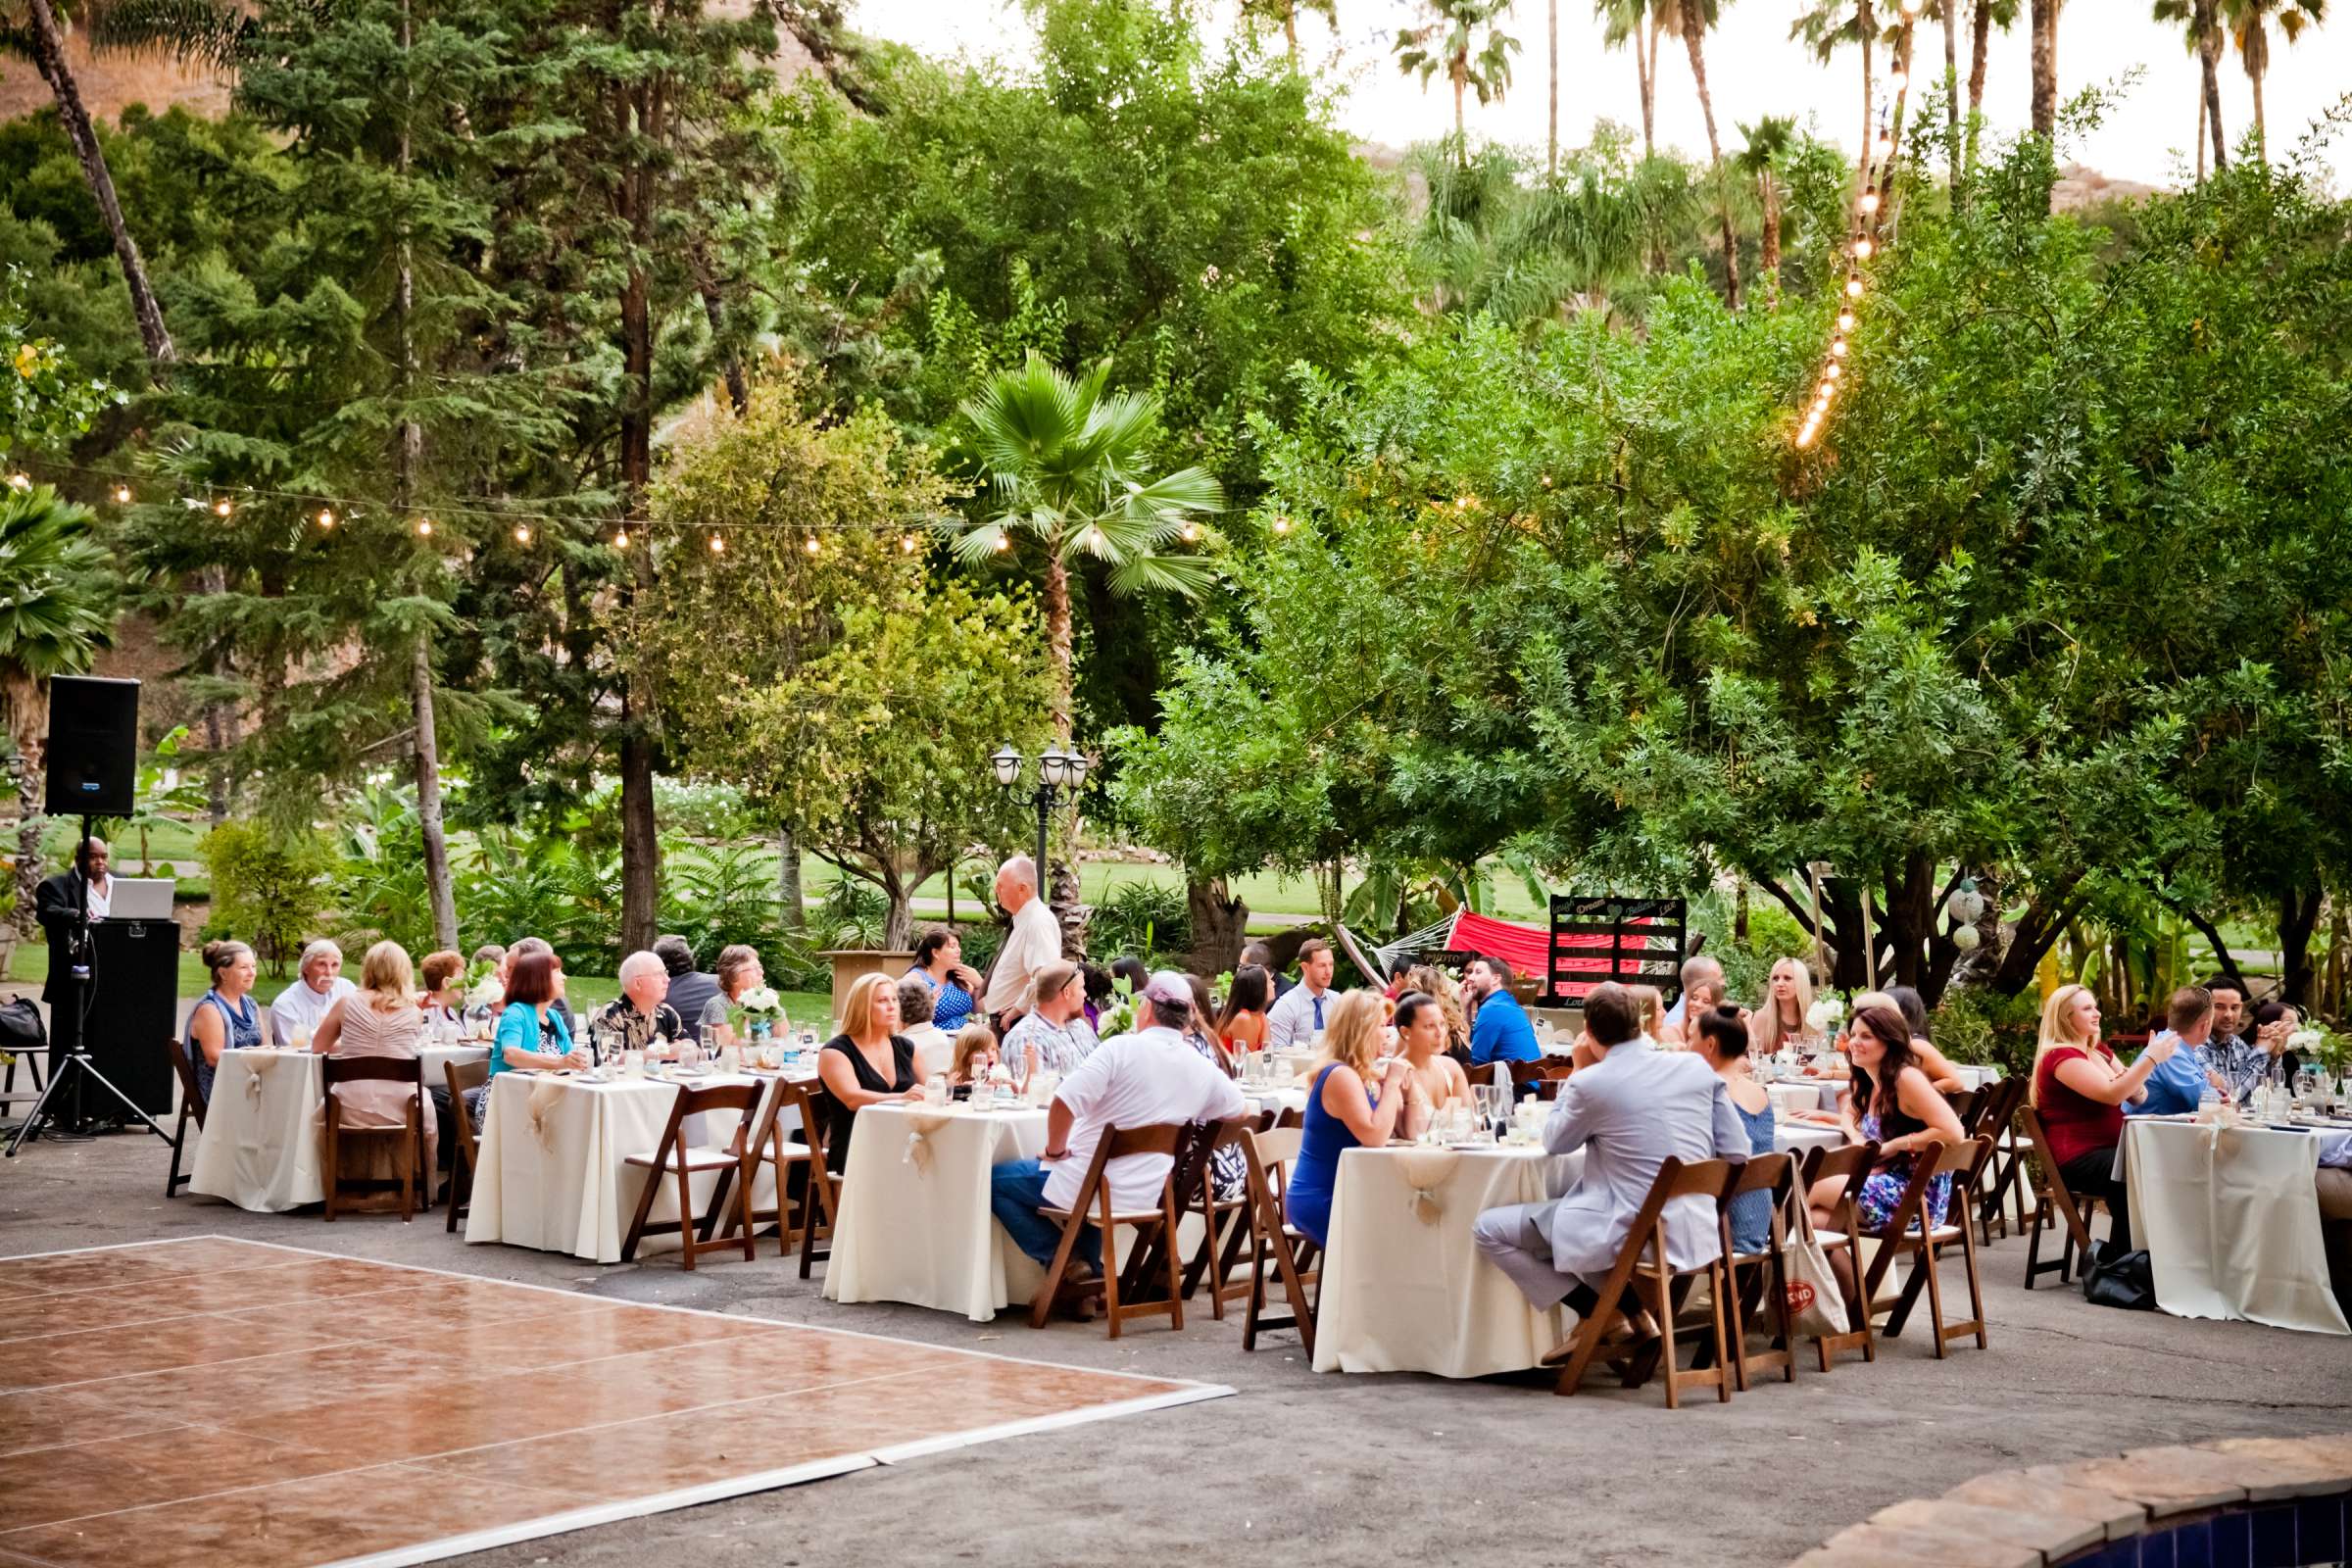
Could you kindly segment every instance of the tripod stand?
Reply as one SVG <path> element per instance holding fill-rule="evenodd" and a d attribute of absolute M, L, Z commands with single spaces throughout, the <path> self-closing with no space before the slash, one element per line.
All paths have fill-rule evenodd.
<path fill-rule="evenodd" d="M 48 1084 L 4 1152 L 12 1159 L 24 1143 L 47 1133 L 53 1138 L 80 1137 L 84 1123 L 84 1080 L 91 1082 L 159 1138 L 170 1144 L 172 1138 L 120 1088 L 96 1069 L 89 1055 L 87 1034 L 90 1008 L 95 987 L 96 953 L 88 918 L 88 874 L 85 862 L 77 866 L 73 936 L 68 945 L 68 959 L 75 982 L 74 1045 L 64 1060 L 56 1063 Z M 52 1125 L 58 1114 L 52 1103 L 69 1087 L 71 1113 L 64 1128 Z M 92 838 L 93 818 L 83 817 L 75 854 L 76 861 L 84 861 L 85 847 Z"/>

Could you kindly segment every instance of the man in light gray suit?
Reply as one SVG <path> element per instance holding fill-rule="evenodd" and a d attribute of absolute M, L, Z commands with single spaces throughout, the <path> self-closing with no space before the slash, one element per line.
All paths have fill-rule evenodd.
<path fill-rule="evenodd" d="M 1479 1249 L 1542 1310 L 1565 1301 L 1586 1319 L 1601 1306 L 1597 1296 L 1666 1157 L 1690 1163 L 1748 1157 L 1749 1142 L 1722 1080 L 1699 1054 L 1654 1050 L 1640 1037 L 1640 1007 L 1626 988 L 1604 982 L 1585 999 L 1586 1031 L 1603 1053 L 1598 1061 L 1566 1079 L 1544 1131 L 1544 1145 L 1554 1154 L 1585 1149 L 1587 1158 L 1578 1184 L 1556 1200 L 1488 1209 L 1478 1217 L 1474 1232 Z M 1674 1267 L 1699 1266 L 1721 1253 L 1715 1207 L 1703 1198 L 1674 1200 L 1665 1212 L 1668 1257 Z"/>

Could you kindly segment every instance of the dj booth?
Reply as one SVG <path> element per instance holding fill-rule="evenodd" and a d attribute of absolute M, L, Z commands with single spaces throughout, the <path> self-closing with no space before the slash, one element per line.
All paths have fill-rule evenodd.
<path fill-rule="evenodd" d="M 168 917 L 147 919 L 111 917 L 92 924 L 93 957 L 88 1039 L 93 1067 L 150 1115 L 160 1116 L 172 1109 L 175 1073 L 166 1053 L 166 1042 L 178 1038 L 180 1025 L 175 1015 L 180 929 Z"/>

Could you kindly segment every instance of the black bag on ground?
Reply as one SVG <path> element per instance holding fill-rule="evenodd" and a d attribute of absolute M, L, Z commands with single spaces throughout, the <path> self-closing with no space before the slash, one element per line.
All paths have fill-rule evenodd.
<path fill-rule="evenodd" d="M 2085 1299 L 2095 1304 L 2131 1310 L 2151 1310 L 2156 1307 L 2150 1254 L 2145 1249 L 2126 1251 L 2107 1250 L 2084 1274 Z"/>
<path fill-rule="evenodd" d="M 31 999 L 20 996 L 0 1002 L 0 1054 L 20 1056 L 30 1055 L 36 1058 L 47 1054 L 48 1036 L 36 1003 Z"/>

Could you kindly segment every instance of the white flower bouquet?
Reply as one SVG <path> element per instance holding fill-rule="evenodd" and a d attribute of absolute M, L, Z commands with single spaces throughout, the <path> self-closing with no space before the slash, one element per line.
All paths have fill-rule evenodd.
<path fill-rule="evenodd" d="M 1816 1034 L 1832 1034 L 1844 1020 L 1846 1013 L 1845 1002 L 1840 998 L 1832 994 L 1816 1000 L 1809 1008 L 1806 1015 L 1807 1029 Z"/>

